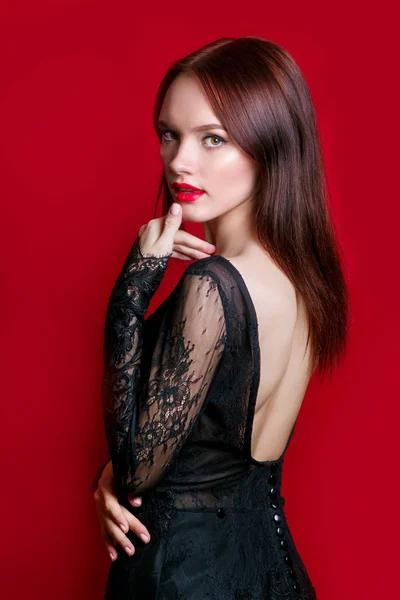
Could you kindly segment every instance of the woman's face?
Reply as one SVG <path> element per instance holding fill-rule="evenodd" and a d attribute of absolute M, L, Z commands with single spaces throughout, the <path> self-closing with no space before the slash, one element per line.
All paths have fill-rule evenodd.
<path fill-rule="evenodd" d="M 182 206 L 182 219 L 194 222 L 206 222 L 226 213 L 251 199 L 257 182 L 257 164 L 233 142 L 212 110 L 198 79 L 194 75 L 180 74 L 169 87 L 159 115 L 161 135 L 160 152 L 168 186 L 174 201 Z M 197 201 L 187 202 L 177 200 L 173 186 L 174 182 L 190 184 L 205 192 Z M 209 124 L 215 124 L 200 131 L 195 129 Z"/>

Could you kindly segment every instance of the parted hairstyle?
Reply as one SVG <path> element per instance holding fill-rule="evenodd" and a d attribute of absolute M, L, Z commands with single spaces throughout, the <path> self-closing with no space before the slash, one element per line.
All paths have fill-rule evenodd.
<path fill-rule="evenodd" d="M 307 347 L 311 343 L 311 372 L 318 368 L 321 380 L 338 365 L 346 349 L 349 324 L 349 294 L 343 271 L 340 246 L 329 206 L 330 198 L 315 111 L 310 92 L 300 69 L 287 50 L 273 42 L 259 37 L 249 36 L 238 38 L 219 38 L 173 63 L 162 79 L 155 98 L 153 125 L 161 142 L 161 135 L 158 125 L 159 115 L 168 87 L 180 73 L 194 74 L 198 79 L 214 112 L 235 143 L 260 166 L 259 184 L 255 195 L 254 214 L 258 239 L 276 265 L 285 273 L 304 300 L 307 309 L 308 327 Z M 173 201 L 163 171 L 158 190 L 156 208 L 162 195 L 162 210 L 165 215 Z"/>

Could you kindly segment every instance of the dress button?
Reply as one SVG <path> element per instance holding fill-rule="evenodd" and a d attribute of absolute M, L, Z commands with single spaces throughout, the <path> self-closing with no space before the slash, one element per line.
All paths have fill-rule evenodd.
<path fill-rule="evenodd" d="M 287 550 L 288 546 L 288 544 L 287 539 L 286 541 L 285 539 L 280 541 L 280 545 L 281 549 L 286 550 Z"/>
<path fill-rule="evenodd" d="M 281 499 L 281 503 L 283 507 L 285 503 L 285 500 L 282 496 Z"/>
<path fill-rule="evenodd" d="M 270 503 L 270 507 L 274 509 L 278 509 L 279 507 L 279 505 L 277 501 L 273 501 Z"/>
<path fill-rule="evenodd" d="M 271 485 L 275 485 L 277 482 L 277 476 L 275 474 L 271 474 L 268 479 L 268 483 Z"/>
<path fill-rule="evenodd" d="M 278 493 L 276 489 L 277 488 L 272 488 L 269 490 L 269 494 L 272 499 L 275 500 L 278 498 Z"/>
<path fill-rule="evenodd" d="M 279 467 L 279 463 L 271 463 L 270 467 L 271 471 L 275 472 L 278 468 Z"/>
<path fill-rule="evenodd" d="M 224 508 L 218 508 L 216 513 L 219 518 L 223 518 L 225 516 L 225 512 Z"/>
<path fill-rule="evenodd" d="M 293 583 L 293 588 L 296 593 L 297 594 L 301 594 L 301 590 L 300 586 L 298 582 L 294 582 L 296 583 Z"/>
<path fill-rule="evenodd" d="M 284 529 L 282 527 L 278 527 L 276 530 L 276 534 L 280 537 L 283 537 L 284 535 Z"/>
<path fill-rule="evenodd" d="M 289 555 L 285 555 L 284 560 L 286 564 L 286 565 L 291 566 L 293 565 L 292 560 L 290 556 Z"/>
<path fill-rule="evenodd" d="M 282 517 L 278 514 L 276 514 L 273 516 L 273 520 L 276 522 L 274 523 L 280 523 L 282 521 Z"/>
<path fill-rule="evenodd" d="M 296 579 L 296 574 L 293 568 L 290 568 L 288 571 L 288 573 L 292 579 Z"/>

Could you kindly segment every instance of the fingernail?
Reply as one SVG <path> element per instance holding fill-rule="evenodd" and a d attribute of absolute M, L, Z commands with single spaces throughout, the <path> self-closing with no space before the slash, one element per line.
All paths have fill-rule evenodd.
<path fill-rule="evenodd" d="M 111 553 L 109 553 L 112 561 L 116 560 L 115 559 L 113 554 Z"/>
<path fill-rule="evenodd" d="M 131 549 L 132 548 L 126 547 L 125 548 L 126 552 L 130 555 L 134 554 L 133 553 Z"/>
<path fill-rule="evenodd" d="M 127 529 L 126 526 L 122 523 L 118 524 L 120 525 L 120 527 L 124 533 L 128 530 Z"/>
<path fill-rule="evenodd" d="M 136 497 L 133 501 L 134 504 L 141 505 L 141 499 L 137 498 Z"/>
<path fill-rule="evenodd" d="M 177 203 L 173 203 L 170 208 L 170 210 L 171 214 L 176 215 L 180 214 L 179 213 L 179 205 Z"/>
<path fill-rule="evenodd" d="M 149 540 L 149 538 L 146 534 L 142 533 L 141 535 L 140 533 L 140 537 L 146 544 Z"/>

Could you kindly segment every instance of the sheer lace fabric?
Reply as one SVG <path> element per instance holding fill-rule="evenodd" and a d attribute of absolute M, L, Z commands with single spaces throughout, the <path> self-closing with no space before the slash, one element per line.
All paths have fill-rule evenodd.
<path fill-rule="evenodd" d="M 143 341 L 143 318 L 152 295 L 157 288 L 171 255 L 143 258 L 136 242 L 126 266 L 114 287 L 108 308 L 105 329 L 105 360 L 107 368 L 103 377 L 103 402 L 108 441 L 120 499 L 125 492 L 138 495 L 155 485 L 173 456 L 189 434 L 203 403 L 224 348 L 225 328 L 224 314 L 216 282 L 207 276 L 186 275 L 182 280 L 175 302 L 170 302 L 163 321 L 169 325 L 160 328 L 159 335 L 150 360 L 142 361 Z"/>
<path fill-rule="evenodd" d="M 137 551 L 129 558 L 122 549 L 110 569 L 105 598 L 220 600 L 298 598 L 315 600 L 315 591 L 291 535 L 285 516 L 280 489 L 284 452 L 278 461 L 255 461 L 251 456 L 251 436 L 260 371 L 260 355 L 256 314 L 244 281 L 233 265 L 221 255 L 195 261 L 188 267 L 172 293 L 148 319 L 144 318 L 150 301 L 161 281 L 171 256 L 143 256 L 137 238 L 111 293 L 104 330 L 103 404 L 106 433 L 119 501 L 148 527 L 152 537 L 150 544 L 142 544 L 132 532 L 128 533 Z M 126 499 L 131 494 L 144 496 L 142 506 L 135 510 Z"/>

